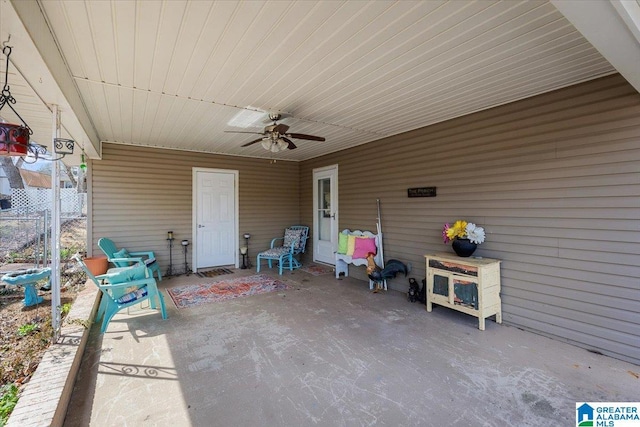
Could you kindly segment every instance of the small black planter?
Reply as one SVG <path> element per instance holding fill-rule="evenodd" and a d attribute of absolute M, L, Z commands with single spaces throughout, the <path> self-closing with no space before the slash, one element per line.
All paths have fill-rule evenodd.
<path fill-rule="evenodd" d="M 462 239 L 458 238 L 453 240 L 452 247 L 454 251 L 458 256 L 463 257 L 468 257 L 472 255 L 477 248 L 477 244 L 473 243 L 468 239 Z"/>

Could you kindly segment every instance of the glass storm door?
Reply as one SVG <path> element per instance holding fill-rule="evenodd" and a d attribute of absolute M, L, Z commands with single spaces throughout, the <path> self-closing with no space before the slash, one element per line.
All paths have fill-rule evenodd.
<path fill-rule="evenodd" d="M 338 172 L 337 165 L 314 170 L 314 209 L 313 240 L 314 244 L 313 257 L 314 261 L 335 265 L 335 252 L 337 248 L 338 226 L 338 207 L 337 180 Z"/>

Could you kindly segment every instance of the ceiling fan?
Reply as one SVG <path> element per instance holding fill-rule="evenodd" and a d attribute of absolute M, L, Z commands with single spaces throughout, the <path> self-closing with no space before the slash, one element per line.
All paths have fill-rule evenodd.
<path fill-rule="evenodd" d="M 256 143 L 260 142 L 265 149 L 275 153 L 287 149 L 292 150 L 298 148 L 291 139 L 298 139 L 318 141 L 325 141 L 324 137 L 310 135 L 297 133 L 288 133 L 289 126 L 284 124 L 278 124 L 277 121 L 284 117 L 278 113 L 270 113 L 268 119 L 274 123 L 265 127 L 263 132 L 231 131 L 224 131 L 228 133 L 237 133 L 260 134 L 262 137 L 244 144 L 240 147 L 247 147 Z"/>

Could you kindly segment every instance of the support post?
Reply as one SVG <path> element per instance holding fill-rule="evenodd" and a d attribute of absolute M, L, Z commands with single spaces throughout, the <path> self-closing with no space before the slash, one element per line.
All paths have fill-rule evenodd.
<path fill-rule="evenodd" d="M 52 291 L 51 296 L 51 306 L 53 335 L 53 342 L 56 343 L 60 336 L 60 326 L 61 314 L 60 305 L 61 301 L 60 296 L 61 291 L 60 258 L 60 229 L 61 225 L 60 216 L 61 205 L 60 200 L 60 175 L 59 160 L 52 161 L 51 183 L 52 181 L 52 206 L 51 213 L 52 217 L 51 226 L 51 274 L 50 278 Z M 55 103 L 52 107 L 53 124 L 52 135 L 52 148 L 55 138 L 59 138 L 60 128 L 60 115 L 58 107 Z"/>

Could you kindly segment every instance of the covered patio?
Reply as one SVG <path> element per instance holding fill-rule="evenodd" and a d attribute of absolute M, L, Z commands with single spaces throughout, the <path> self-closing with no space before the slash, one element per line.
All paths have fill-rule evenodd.
<path fill-rule="evenodd" d="M 348 426 L 363 425 L 448 425 L 452 426 L 569 425 L 575 422 L 576 401 L 637 401 L 638 366 L 489 320 L 485 331 L 478 331 L 476 318 L 440 307 L 428 314 L 423 304 L 407 302 L 406 294 L 396 291 L 372 294 L 365 281 L 348 278 L 337 281 L 332 274 L 315 276 L 299 270 L 281 276 L 265 271 L 290 285 L 287 290 L 177 310 L 165 290 L 186 283 L 203 283 L 256 273 L 251 270 L 235 270 L 234 274 L 205 279 L 194 275 L 174 277 L 159 283 L 167 303 L 169 319 L 162 322 L 158 313 L 147 309 L 117 315 L 104 335 L 99 335 L 99 326 L 93 326 L 69 406 L 64 426 L 109 425 L 267 425 L 271 426 L 316 425 Z"/>
<path fill-rule="evenodd" d="M 615 1 L 315 1 L 69 1 L 15 0 L 0 4 L 0 36 L 15 48 L 9 67 L 19 100 L 37 141 L 51 141 L 51 110 L 61 111 L 62 136 L 76 139 L 78 150 L 64 161 L 87 165 L 87 256 L 99 255 L 98 238 L 109 237 L 121 248 L 153 251 L 163 272 L 182 261 L 184 241 L 184 272 L 222 266 L 239 268 L 242 247 L 248 246 L 252 259 L 289 225 L 310 226 L 309 246 L 300 261 L 334 264 L 338 233 L 343 229 L 372 231 L 383 224 L 385 256 L 411 264 L 417 281 L 428 276 L 424 254 L 451 250 L 441 242 L 443 225 L 461 219 L 484 227 L 487 238 L 474 256 L 500 260 L 502 326 L 488 320 L 486 331 L 478 331 L 476 319 L 438 307 L 432 313 L 406 300 L 407 281 L 403 276 L 390 280 L 387 294 L 370 294 L 362 267 L 343 280 L 296 271 L 282 276 L 291 286 L 287 291 L 179 310 L 165 294 L 171 286 L 212 280 L 182 275 L 159 282 L 170 312 L 167 322 L 147 310 L 118 315 L 104 336 L 93 329 L 66 418 L 66 425 L 154 424 L 161 425 L 510 425 L 571 424 L 579 401 L 638 401 L 640 350 L 640 178 L 640 3 Z M 225 185 L 224 197 L 208 190 L 207 181 Z M 411 197 L 411 190 L 424 190 L 430 197 Z"/>

